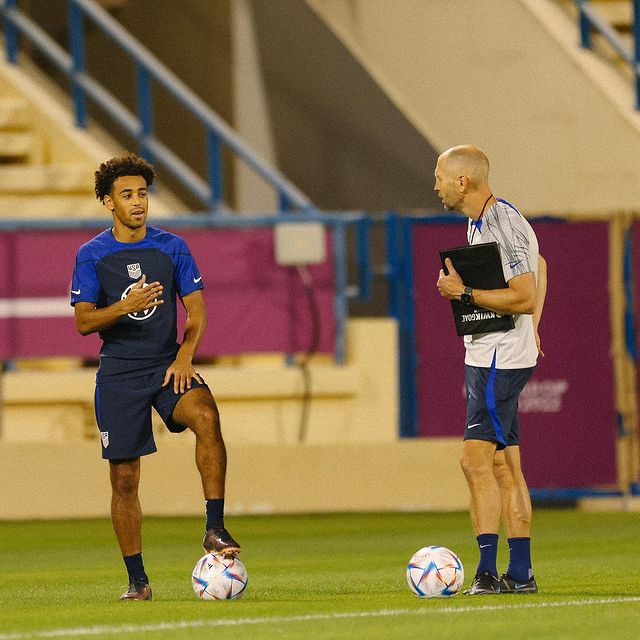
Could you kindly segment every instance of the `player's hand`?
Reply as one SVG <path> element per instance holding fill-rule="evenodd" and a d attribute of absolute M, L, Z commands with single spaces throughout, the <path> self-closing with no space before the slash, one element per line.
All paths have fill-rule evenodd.
<path fill-rule="evenodd" d="M 450 258 L 445 258 L 445 264 L 449 273 L 446 276 L 442 268 L 439 272 L 439 277 L 436 284 L 441 296 L 451 299 L 460 299 L 460 297 L 464 291 L 464 286 L 461 278 L 455 269 Z"/>
<path fill-rule="evenodd" d="M 142 311 L 158 306 L 164 303 L 161 297 L 163 292 L 163 286 L 160 282 L 156 281 L 149 284 L 146 283 L 146 274 L 143 274 L 140 280 L 132 287 L 127 296 L 122 302 L 124 310 L 126 314 Z"/>
<path fill-rule="evenodd" d="M 169 367 L 166 371 L 162 387 L 166 387 L 170 382 L 173 377 L 173 389 L 176 394 L 182 394 L 191 389 L 193 378 L 203 384 L 203 380 L 195 370 L 190 360 L 184 360 L 177 358 Z"/>

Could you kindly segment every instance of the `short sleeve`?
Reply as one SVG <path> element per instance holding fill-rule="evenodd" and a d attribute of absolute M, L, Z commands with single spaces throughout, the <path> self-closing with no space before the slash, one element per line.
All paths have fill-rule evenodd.
<path fill-rule="evenodd" d="M 78 302 L 98 302 L 101 286 L 97 274 L 95 262 L 87 248 L 82 246 L 76 256 L 75 264 L 70 293 L 70 303 L 73 307 Z"/>
<path fill-rule="evenodd" d="M 174 254 L 175 274 L 176 289 L 178 294 L 181 298 L 197 290 L 203 289 L 204 285 L 196 263 L 185 241 L 182 238 L 176 237 L 176 250 Z"/>
<path fill-rule="evenodd" d="M 510 233 L 506 233 L 501 236 L 499 242 L 501 254 L 503 271 L 506 282 L 516 276 L 534 271 L 532 270 L 530 256 L 530 244 L 526 224 L 520 214 L 510 216 Z"/>

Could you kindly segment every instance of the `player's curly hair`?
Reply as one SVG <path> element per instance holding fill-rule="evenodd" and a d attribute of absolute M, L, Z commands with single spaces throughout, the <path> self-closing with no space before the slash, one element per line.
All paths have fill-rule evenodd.
<path fill-rule="evenodd" d="M 116 179 L 123 176 L 142 176 L 145 180 L 148 188 L 152 184 L 155 176 L 155 172 L 153 166 L 143 159 L 134 153 L 131 152 L 124 156 L 113 158 L 101 164 L 95 174 L 95 194 L 98 200 L 102 202 L 105 196 L 110 194 Z"/>

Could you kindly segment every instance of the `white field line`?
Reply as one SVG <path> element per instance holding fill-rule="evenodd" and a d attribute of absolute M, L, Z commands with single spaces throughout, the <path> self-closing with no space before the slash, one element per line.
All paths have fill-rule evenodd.
<path fill-rule="evenodd" d="M 74 310 L 67 297 L 44 297 L 28 298 L 0 298 L 0 319 L 15 318 L 40 318 L 65 317 L 74 315 Z"/>
<path fill-rule="evenodd" d="M 0 640 L 30 640 L 40 638 L 64 638 L 101 635 L 116 635 L 126 633 L 139 633 L 222 627 L 238 627 L 255 625 L 286 624 L 299 622 L 334 621 L 345 619 L 379 618 L 396 616 L 452 614 L 531 609 L 542 609 L 630 603 L 640 603 L 640 596 L 614 598 L 588 599 L 554 602 L 525 602 L 514 604 L 429 608 L 428 605 L 421 609 L 396 609 L 361 612 L 327 613 L 302 615 L 250 617 L 233 619 L 209 619 L 141 624 L 99 625 L 88 627 L 74 627 L 25 632 L 0 633 Z M 515 594 L 514 598 L 524 598 Z"/>

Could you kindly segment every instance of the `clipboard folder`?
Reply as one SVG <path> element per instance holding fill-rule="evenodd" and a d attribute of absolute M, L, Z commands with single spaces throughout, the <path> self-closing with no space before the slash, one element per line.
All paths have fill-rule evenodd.
<path fill-rule="evenodd" d="M 460 275 L 465 285 L 473 288 L 489 290 L 506 287 L 498 245 L 496 242 L 490 242 L 453 248 L 439 251 L 444 272 L 448 276 L 448 271 L 445 265 L 445 259 L 450 258 L 456 270 Z M 473 305 L 465 305 L 458 300 L 450 300 L 458 336 L 511 330 L 516 326 L 512 315 L 500 315 L 495 312 Z"/>

